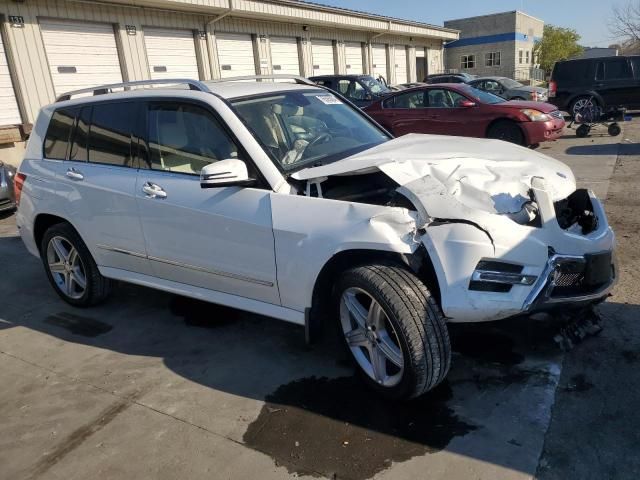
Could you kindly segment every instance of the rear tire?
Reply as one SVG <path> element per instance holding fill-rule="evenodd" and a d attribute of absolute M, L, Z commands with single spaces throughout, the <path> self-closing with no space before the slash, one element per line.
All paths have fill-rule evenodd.
<path fill-rule="evenodd" d="M 491 125 L 487 133 L 487 138 L 503 140 L 512 143 L 525 146 L 525 140 L 523 132 L 517 124 L 508 120 L 502 120 Z"/>
<path fill-rule="evenodd" d="M 596 99 L 589 96 L 580 96 L 572 101 L 570 105 L 569 112 L 574 120 L 579 110 L 585 107 L 591 106 L 595 107 L 597 106 L 601 106 Z"/>
<path fill-rule="evenodd" d="M 366 383 L 385 397 L 396 399 L 407 399 L 420 396 L 442 382 L 449 370 L 451 359 L 451 349 L 447 326 L 442 311 L 425 285 L 411 272 L 400 266 L 375 264 L 353 268 L 343 273 L 337 283 L 335 303 L 337 308 L 344 340 L 359 373 Z"/>
<path fill-rule="evenodd" d="M 102 276 L 90 252 L 76 230 L 69 223 L 60 223 L 52 226 L 44 232 L 40 247 L 40 254 L 49 280 L 54 289 L 62 299 L 73 306 L 82 307 L 92 306 L 103 302 L 109 295 L 112 285 L 112 281 Z"/>

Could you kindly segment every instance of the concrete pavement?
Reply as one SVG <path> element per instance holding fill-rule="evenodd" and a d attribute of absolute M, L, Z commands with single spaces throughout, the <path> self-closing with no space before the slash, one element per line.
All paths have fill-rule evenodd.
<path fill-rule="evenodd" d="M 372 478 L 446 478 L 511 479 L 530 478 L 538 469 L 565 357 L 551 340 L 557 329 L 546 321 L 522 320 L 452 329 L 454 351 L 453 366 L 447 382 L 425 398 L 407 405 L 380 401 L 355 380 L 337 343 L 329 341 L 307 349 L 300 328 L 268 319 L 133 286 L 121 285 L 107 304 L 88 310 L 75 309 L 60 301 L 47 282 L 39 260 L 26 254 L 10 217 L 0 221 L 0 359 L 0 478 L 123 478 L 281 478 L 312 476 L 359 479 Z M 606 195 L 622 138 L 564 139 L 540 150 L 573 166 L 580 184 L 591 186 L 602 196 Z M 640 138 L 632 127 L 633 138 Z"/>

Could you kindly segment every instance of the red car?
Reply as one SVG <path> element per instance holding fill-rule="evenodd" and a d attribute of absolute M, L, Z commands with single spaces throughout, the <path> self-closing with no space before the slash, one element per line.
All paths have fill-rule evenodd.
<path fill-rule="evenodd" d="M 521 145 L 534 147 L 542 142 L 556 139 L 562 134 L 565 123 L 563 116 L 556 106 L 547 103 L 527 101 L 507 101 L 500 97 L 474 88 L 465 84 L 437 84 L 408 89 L 389 96 L 368 106 L 364 110 L 379 123 L 396 136 L 400 136 L 409 133 L 423 133 L 500 139 Z"/>

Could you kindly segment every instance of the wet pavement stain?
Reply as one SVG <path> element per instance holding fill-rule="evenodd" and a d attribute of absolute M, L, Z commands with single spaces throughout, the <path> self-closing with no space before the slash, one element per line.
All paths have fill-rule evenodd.
<path fill-rule="evenodd" d="M 513 366 L 521 363 L 525 360 L 523 355 L 514 351 L 514 340 L 505 334 L 488 331 L 483 332 L 475 330 L 459 330 L 451 332 L 452 347 L 453 351 L 482 363 L 487 364 L 496 364 L 504 366 Z"/>
<path fill-rule="evenodd" d="M 88 337 L 96 337 L 112 330 L 113 326 L 97 320 L 82 316 L 66 312 L 61 312 L 47 317 L 44 321 L 44 323 L 55 326 L 64 328 L 73 334 Z"/>
<path fill-rule="evenodd" d="M 240 311 L 232 308 L 219 305 L 186 297 L 178 296 L 174 296 L 170 301 L 169 306 L 171 313 L 179 317 L 183 317 L 185 322 L 188 326 L 192 326 L 206 328 L 216 328 L 235 323 L 240 317 Z"/>
<path fill-rule="evenodd" d="M 271 456 L 277 464 L 286 466 L 290 473 L 320 475 L 338 479 L 364 480 L 396 463 L 405 461 L 413 457 L 436 452 L 445 448 L 453 438 L 465 435 L 479 427 L 459 419 L 447 405 L 452 396 L 451 388 L 445 383 L 418 399 L 402 403 L 385 400 L 368 389 L 356 377 L 343 377 L 334 379 L 310 377 L 280 386 L 275 392 L 268 396 L 259 416 L 248 428 L 243 439 L 248 446 Z"/>

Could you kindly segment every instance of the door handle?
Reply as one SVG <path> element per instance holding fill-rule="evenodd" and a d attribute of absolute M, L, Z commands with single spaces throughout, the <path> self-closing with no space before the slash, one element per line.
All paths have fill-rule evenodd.
<path fill-rule="evenodd" d="M 155 198 L 164 199 L 167 197 L 167 193 L 165 192 L 163 188 L 156 184 L 151 182 L 145 182 L 142 188 L 143 193 L 145 193 L 147 197 L 151 198 Z"/>
<path fill-rule="evenodd" d="M 73 168 L 69 168 L 66 172 L 66 176 L 71 179 L 73 180 L 80 181 L 84 179 L 84 178 L 83 174 L 74 168 L 72 167 Z"/>

